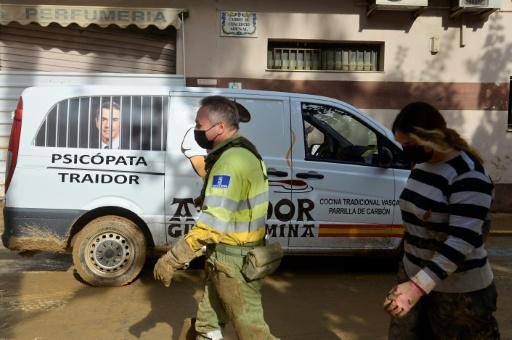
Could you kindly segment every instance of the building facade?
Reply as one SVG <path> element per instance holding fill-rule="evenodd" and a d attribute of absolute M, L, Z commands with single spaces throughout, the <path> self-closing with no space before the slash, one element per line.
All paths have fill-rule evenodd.
<path fill-rule="evenodd" d="M 187 86 L 235 87 L 317 94 L 341 99 L 372 115 L 389 127 L 400 108 L 411 101 L 424 100 L 441 109 L 451 127 L 455 128 L 481 153 L 497 188 L 495 210 L 512 210 L 512 199 L 505 194 L 512 186 L 512 153 L 512 121 L 510 105 L 512 64 L 512 0 L 485 0 L 479 9 L 464 6 L 466 0 L 405 1 L 405 5 L 389 10 L 389 6 L 372 6 L 386 2 L 378 0 L 316 1 L 293 0 L 273 1 L 222 0 L 166 1 L 100 1 L 86 2 L 92 11 L 72 14 L 70 5 L 83 6 L 81 2 L 57 1 L 13 1 L 11 3 L 38 9 L 36 5 L 53 5 L 57 8 L 45 13 L 46 23 L 38 16 L 30 22 L 4 21 L 0 27 L 0 76 L 20 73 L 27 76 L 50 72 L 57 77 L 61 74 L 101 74 L 106 78 L 124 75 L 182 76 Z M 149 8 L 176 11 L 163 23 Z M 13 103 L 6 101 L 2 107 L 1 123 L 8 124 L 8 107 Z M 10 77 L 4 77 L 2 87 L 8 87 Z M 92 12 L 101 7 L 104 12 Z M 108 22 L 99 22 L 100 17 Z"/>

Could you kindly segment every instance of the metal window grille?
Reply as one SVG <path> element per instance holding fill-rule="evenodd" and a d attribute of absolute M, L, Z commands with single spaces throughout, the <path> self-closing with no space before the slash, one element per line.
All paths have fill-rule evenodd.
<path fill-rule="evenodd" d="M 167 115 L 169 103 L 168 97 L 164 96 L 99 96 L 97 97 L 77 97 L 64 100 L 56 104 L 49 112 L 41 125 L 34 141 L 34 145 L 45 147 L 55 147 L 105 149 L 146 150 L 161 151 L 165 150 L 166 138 Z"/>
<path fill-rule="evenodd" d="M 268 50 L 267 57 L 267 69 L 292 70 L 327 70 L 350 71 L 379 71 L 378 61 L 379 61 L 380 46 L 376 45 L 365 45 L 357 48 L 342 47 L 336 48 L 329 47 L 323 48 L 297 48 L 273 47 Z"/>

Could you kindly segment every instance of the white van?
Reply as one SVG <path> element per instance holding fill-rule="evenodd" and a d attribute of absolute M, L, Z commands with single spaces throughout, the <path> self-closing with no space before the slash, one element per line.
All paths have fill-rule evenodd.
<path fill-rule="evenodd" d="M 194 145 L 192 129 L 200 100 L 209 95 L 223 95 L 234 100 L 242 112 L 241 132 L 257 146 L 268 167 L 270 191 L 267 234 L 290 254 L 351 254 L 373 250 L 393 250 L 398 246 L 402 232 L 398 198 L 409 173 L 409 164 L 402 159 L 402 153 L 391 132 L 373 119 L 349 105 L 334 99 L 293 93 L 201 88 L 153 88 L 85 86 L 27 88 L 22 94 L 14 115 L 7 168 L 4 215 L 5 230 L 1 240 L 8 249 L 23 251 L 34 250 L 61 252 L 72 250 L 75 267 L 84 280 L 94 285 L 123 285 L 134 280 L 143 266 L 148 249 L 164 250 L 193 226 L 198 212 L 193 203 L 201 188 L 201 178 L 193 168 L 193 157 L 204 157 L 204 151 Z"/>

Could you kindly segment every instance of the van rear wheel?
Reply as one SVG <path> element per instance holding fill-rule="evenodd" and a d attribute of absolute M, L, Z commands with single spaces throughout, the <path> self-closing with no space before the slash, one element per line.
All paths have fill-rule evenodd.
<path fill-rule="evenodd" d="M 123 217 L 110 215 L 97 218 L 88 223 L 78 234 L 73 244 L 73 262 L 78 273 L 84 281 L 94 286 L 121 286 L 132 282 L 142 270 L 146 257 L 146 240 L 143 233 L 133 221 Z"/>

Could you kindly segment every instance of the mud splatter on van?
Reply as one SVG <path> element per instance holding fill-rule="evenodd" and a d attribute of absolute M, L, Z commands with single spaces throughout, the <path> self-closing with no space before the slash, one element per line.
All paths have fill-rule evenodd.
<path fill-rule="evenodd" d="M 67 248 L 67 237 L 63 238 L 44 227 L 38 226 L 25 226 L 23 229 L 23 235 L 10 237 L 8 243 L 8 248 L 12 250 L 23 251 L 47 251 L 51 252 L 64 253 Z"/>

